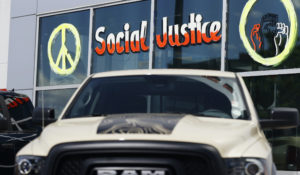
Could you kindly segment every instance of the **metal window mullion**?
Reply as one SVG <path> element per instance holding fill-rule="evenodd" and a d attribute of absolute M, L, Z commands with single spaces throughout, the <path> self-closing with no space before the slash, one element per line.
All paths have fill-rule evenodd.
<path fill-rule="evenodd" d="M 155 13 L 155 0 L 151 0 L 151 10 L 150 14 L 151 12 L 150 23 L 150 44 L 149 49 L 150 47 L 149 52 L 149 69 L 152 69 L 153 67 L 153 60 L 154 44 L 154 36 L 155 21 L 154 17 Z"/>
<path fill-rule="evenodd" d="M 223 0 L 223 2 L 222 7 L 223 5 L 222 12 L 222 32 L 221 49 L 221 65 L 220 67 L 221 71 L 225 71 L 226 57 L 226 51 L 227 35 L 227 22 L 228 6 L 228 0 Z"/>
<path fill-rule="evenodd" d="M 36 91 L 37 82 L 38 66 L 38 54 L 39 38 L 39 23 L 40 17 L 38 16 L 36 16 L 36 28 L 35 43 L 36 41 L 35 46 L 35 52 L 34 59 L 35 57 L 34 64 L 35 64 L 34 67 L 35 71 L 34 69 L 33 88 L 32 101 L 35 107 L 36 103 L 36 93 L 37 89 Z"/>
<path fill-rule="evenodd" d="M 36 87 L 36 91 L 40 91 L 51 90 L 61 90 L 68 89 L 77 88 L 81 85 L 79 84 L 73 84 L 71 85 L 62 85 L 50 86 L 46 86 Z"/>
<path fill-rule="evenodd" d="M 92 7 L 90 10 L 89 28 L 89 37 L 88 52 L 88 62 L 87 66 L 88 66 L 87 71 L 87 75 L 88 77 L 91 73 L 92 59 L 92 37 L 93 25 L 93 21 L 94 11 Z"/>
<path fill-rule="evenodd" d="M 251 77 L 264 76 L 281 75 L 298 74 L 300 74 L 300 68 L 294 68 L 290 69 L 283 69 L 271 70 L 257 71 L 243 72 L 239 72 L 238 74 L 243 77 Z"/>

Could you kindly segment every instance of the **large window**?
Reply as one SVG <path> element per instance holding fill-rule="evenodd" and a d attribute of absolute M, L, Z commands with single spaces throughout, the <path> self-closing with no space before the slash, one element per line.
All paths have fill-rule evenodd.
<path fill-rule="evenodd" d="M 285 5 L 282 0 L 258 0 L 252 7 L 248 14 L 245 6 L 250 4 L 246 1 L 242 1 L 238 3 L 234 2 L 229 3 L 228 33 L 227 48 L 227 60 L 226 69 L 230 71 L 242 72 L 243 71 L 270 70 L 275 69 L 296 68 L 300 66 L 300 46 L 299 39 L 296 35 L 300 36 L 300 32 L 297 27 L 293 28 L 295 24 L 300 24 L 300 7 L 299 0 L 292 0 L 290 4 L 289 1 L 284 1 Z M 240 22 L 242 14 L 247 16 L 245 23 L 245 36 L 241 35 Z M 246 41 L 250 44 L 248 50 L 242 40 Z M 249 52 L 254 52 L 256 53 L 249 54 Z M 290 13 L 290 17 L 288 17 L 288 12 Z"/>
<path fill-rule="evenodd" d="M 89 11 L 79 11 L 81 12 L 76 12 L 64 14 L 45 17 L 40 18 L 38 52 L 37 85 L 38 86 L 51 86 L 55 85 L 78 84 L 85 78 L 87 74 L 89 29 Z"/>
<path fill-rule="evenodd" d="M 101 8 L 94 10 L 93 28 L 92 61 L 92 73 L 114 70 L 139 69 L 147 69 L 149 66 L 149 39 L 150 19 L 151 1 L 149 0 L 144 1 L 120 5 Z"/>
<path fill-rule="evenodd" d="M 71 88 L 71 89 L 50 90 L 38 91 L 36 95 L 37 105 L 37 106 L 42 107 L 46 107 L 55 109 L 55 116 L 56 118 L 59 116 L 67 102 L 74 92 L 76 90 Z"/>
<path fill-rule="evenodd" d="M 250 77 L 245 79 L 256 107 L 258 114 L 260 118 L 269 118 L 271 109 L 277 107 L 292 107 L 297 108 L 300 112 L 300 105 L 299 101 L 300 97 L 300 75 L 276 75 L 272 76 Z M 266 135 L 271 143 L 273 150 L 273 157 L 278 170 L 300 170 L 300 146 L 299 127 L 294 129 L 272 130 L 265 131 Z"/>
<path fill-rule="evenodd" d="M 222 10 L 222 1 L 218 0 L 213 2 L 207 1 L 174 0 L 173 0 L 156 0 L 155 27 L 154 68 L 178 68 L 215 69 L 220 70 L 221 52 L 221 32 Z"/>
<path fill-rule="evenodd" d="M 39 23 L 39 39 L 38 46 L 37 65 L 36 94 L 36 106 L 43 107 L 50 107 L 55 109 L 56 116 L 58 116 L 74 90 L 62 90 L 68 86 L 75 86 L 81 83 L 83 79 L 87 76 L 88 66 L 88 59 L 89 27 L 89 22 L 90 14 L 89 10 L 82 11 L 62 14 L 43 17 L 40 18 Z M 60 86 L 55 90 L 50 90 L 54 86 Z"/>

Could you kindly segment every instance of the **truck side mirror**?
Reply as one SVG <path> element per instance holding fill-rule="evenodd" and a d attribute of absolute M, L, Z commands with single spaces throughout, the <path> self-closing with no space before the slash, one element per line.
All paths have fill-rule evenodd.
<path fill-rule="evenodd" d="M 9 128 L 9 123 L 7 119 L 0 117 L 0 131 L 7 131 Z"/>
<path fill-rule="evenodd" d="M 33 113 L 33 117 L 32 119 L 34 124 L 38 125 L 39 126 L 47 126 L 47 125 L 56 121 L 55 116 L 55 110 L 51 108 L 42 108 L 38 107 L 34 109 Z"/>
<path fill-rule="evenodd" d="M 273 108 L 271 112 L 271 119 L 266 119 L 260 120 L 260 122 L 262 129 L 285 129 L 294 128 L 298 127 L 299 123 L 299 113 L 297 109 L 295 108 Z"/>

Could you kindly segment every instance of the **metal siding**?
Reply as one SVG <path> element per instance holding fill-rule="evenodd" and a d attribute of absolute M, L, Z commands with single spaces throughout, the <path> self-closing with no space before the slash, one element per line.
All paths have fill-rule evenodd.
<path fill-rule="evenodd" d="M 10 1 L 0 0 L 0 21 L 1 25 L 0 32 L 0 39 L 1 37 L 0 44 L 0 64 L 7 64 L 8 52 L 8 47 L 9 39 L 8 35 L 9 33 L 10 15 Z"/>
<path fill-rule="evenodd" d="M 32 101 L 33 98 L 33 90 L 15 90 L 15 92 L 27 95 Z M 34 104 L 33 103 L 33 105 L 34 105 Z"/>
<path fill-rule="evenodd" d="M 11 0 L 11 16 L 12 18 L 17 17 L 26 16 L 36 14 L 37 8 L 37 0 Z M 50 0 L 49 2 L 51 2 Z"/>
<path fill-rule="evenodd" d="M 9 89 L 13 88 L 18 89 L 33 89 L 34 69 L 34 65 L 35 43 L 36 21 L 36 15 L 31 15 L 33 16 L 29 16 L 11 19 L 11 23 L 9 51 L 8 68 L 8 74 L 7 85 Z"/>
<path fill-rule="evenodd" d="M 7 82 L 6 84 L 7 80 L 7 64 L 1 64 L 0 62 L 0 89 L 5 89 L 7 86 Z"/>
<path fill-rule="evenodd" d="M 7 76 L 8 56 L 8 50 L 9 38 L 9 34 L 10 14 L 10 0 L 0 0 L 0 25 L 1 23 L 0 32 L 0 76 L 0 89 L 8 87 L 7 86 Z"/>
<path fill-rule="evenodd" d="M 83 7 L 89 7 L 95 5 L 100 5 L 104 3 L 107 3 L 125 1 L 123 0 L 82 0 L 50 0 L 52 1 L 46 0 L 39 0 L 38 3 L 38 8 L 37 13 L 40 14 L 48 13 L 53 12 L 61 11 L 66 10 L 70 10 Z"/>

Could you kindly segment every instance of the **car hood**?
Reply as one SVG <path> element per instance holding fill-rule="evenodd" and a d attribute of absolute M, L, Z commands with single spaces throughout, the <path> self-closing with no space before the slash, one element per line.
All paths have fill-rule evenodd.
<path fill-rule="evenodd" d="M 257 124 L 249 120 L 244 120 L 224 119 L 208 117 L 198 117 L 191 115 L 165 114 L 156 115 L 154 114 L 149 115 L 141 114 L 129 114 L 125 115 L 114 115 L 103 117 L 89 117 L 73 119 L 66 119 L 60 120 L 46 127 L 38 138 L 34 140 L 21 150 L 17 155 L 31 155 L 46 156 L 54 145 L 71 142 L 104 141 L 124 141 L 128 140 L 159 141 L 182 142 L 200 143 L 210 145 L 216 148 L 223 157 L 241 157 L 245 151 L 260 140 L 264 138 L 258 128 Z"/>

